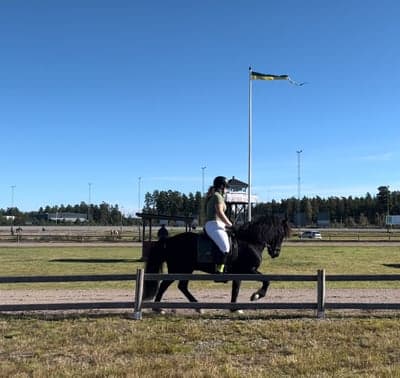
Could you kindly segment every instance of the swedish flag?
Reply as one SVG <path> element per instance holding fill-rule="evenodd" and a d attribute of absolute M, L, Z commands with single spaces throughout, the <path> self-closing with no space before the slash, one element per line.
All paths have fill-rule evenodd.
<path fill-rule="evenodd" d="M 251 75 L 250 75 L 252 80 L 289 80 L 289 76 L 287 75 L 276 75 L 259 73 L 257 72 L 251 71 Z"/>
<path fill-rule="evenodd" d="M 299 83 L 293 80 L 287 75 L 281 75 L 265 74 L 252 71 L 250 71 L 250 79 L 253 80 L 266 80 L 270 81 L 275 80 L 286 80 L 290 82 L 292 84 L 299 86 L 306 84 L 305 82 Z"/>

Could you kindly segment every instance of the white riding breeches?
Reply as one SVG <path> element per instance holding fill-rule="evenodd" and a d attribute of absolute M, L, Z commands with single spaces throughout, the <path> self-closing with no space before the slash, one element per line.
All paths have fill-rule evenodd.
<path fill-rule="evenodd" d="M 225 229 L 225 225 L 223 222 L 219 221 L 207 221 L 204 227 L 208 235 L 216 244 L 220 250 L 224 253 L 228 253 L 230 248 L 229 239 L 228 235 Z"/>

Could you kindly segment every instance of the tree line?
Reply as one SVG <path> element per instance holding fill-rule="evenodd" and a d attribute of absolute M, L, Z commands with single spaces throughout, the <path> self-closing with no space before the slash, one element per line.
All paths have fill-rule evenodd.
<path fill-rule="evenodd" d="M 24 212 L 21 211 L 17 208 L 0 209 L 0 225 L 8 225 L 12 224 L 19 225 L 24 225 L 28 224 L 35 225 L 44 225 L 55 224 L 55 222 L 50 220 L 48 214 L 58 214 L 59 220 L 56 224 L 71 224 L 62 219 L 62 214 L 69 213 L 84 214 L 86 218 L 84 224 L 96 225 L 129 226 L 138 223 L 132 215 L 127 216 L 122 213 L 118 205 L 111 205 L 104 202 L 98 205 L 81 202 L 80 204 L 72 205 L 66 205 L 40 207 L 38 211 Z M 76 225 L 83 224 L 78 219 L 75 223 Z"/>
<path fill-rule="evenodd" d="M 400 215 L 400 191 L 396 191 L 390 192 L 388 186 L 379 186 L 377 194 L 373 196 L 369 193 L 362 197 L 334 197 L 322 198 L 318 196 L 311 198 L 303 197 L 300 201 L 295 198 L 291 198 L 280 201 L 272 201 L 268 203 L 262 203 L 257 205 L 254 210 L 254 215 L 269 214 L 281 214 L 286 215 L 296 225 L 298 221 L 297 216 L 300 214 L 302 218 L 302 223 L 306 225 L 317 225 L 320 220 L 327 220 L 332 227 L 364 227 L 373 226 L 382 227 L 386 225 L 386 215 Z"/>
<path fill-rule="evenodd" d="M 145 194 L 145 198 L 143 212 L 167 215 L 173 216 L 175 215 L 190 216 L 199 216 L 202 212 L 202 196 L 199 191 L 195 193 L 183 194 L 177 191 L 167 190 L 169 191 L 160 191 L 156 190 L 152 193 L 148 192 Z"/>
<path fill-rule="evenodd" d="M 362 197 L 334 197 L 322 198 L 318 196 L 312 198 L 304 197 L 299 200 L 294 197 L 277 201 L 273 200 L 255 205 L 252 212 L 254 217 L 267 214 L 280 214 L 287 217 L 293 224 L 297 224 L 299 214 L 304 225 L 316 225 L 321 220 L 329 221 L 330 226 L 356 227 L 384 226 L 386 215 L 400 214 L 400 191 L 390 191 L 388 186 L 380 186 L 376 195 L 367 194 Z M 44 215 L 51 213 L 77 213 L 86 214 L 90 224 L 97 225 L 132 225 L 137 223 L 137 219 L 134 214 L 127 216 L 120 211 L 118 205 L 111 205 L 104 202 L 98 205 L 82 202 L 78 205 L 56 206 L 41 208 L 37 211 L 29 212 L 21 212 L 16 208 L 0 209 L 0 224 L 5 225 L 10 224 L 10 216 L 14 217 L 14 224 L 25 224 L 42 225 L 50 223 Z M 203 199 L 200 192 L 185 194 L 173 190 L 163 191 L 154 190 L 153 193 L 147 192 L 142 210 L 144 212 L 157 214 L 202 217 L 203 211 Z"/>
<path fill-rule="evenodd" d="M 303 225 L 316 225 L 321 220 L 328 221 L 331 226 L 341 226 L 350 227 L 359 226 L 363 227 L 372 226 L 384 226 L 387 214 L 400 214 L 400 191 L 390 191 L 388 186 L 380 186 L 376 195 L 367 194 L 363 197 L 334 197 L 322 198 L 318 196 L 312 198 L 304 197 L 300 200 L 294 197 L 277 201 L 272 201 L 255 205 L 252 211 L 254 217 L 269 214 L 280 214 L 287 217 L 293 224 L 297 224 L 299 214 Z M 202 197 L 200 192 L 185 194 L 172 190 L 168 191 L 155 191 L 151 193 L 146 193 L 144 211 L 168 215 L 201 216 L 204 210 L 202 204 Z"/>

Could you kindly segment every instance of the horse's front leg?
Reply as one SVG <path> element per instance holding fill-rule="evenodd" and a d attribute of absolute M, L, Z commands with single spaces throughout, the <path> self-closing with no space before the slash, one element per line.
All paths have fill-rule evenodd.
<path fill-rule="evenodd" d="M 268 281 L 262 281 L 262 287 L 259 289 L 254 293 L 252 295 L 250 299 L 251 301 L 255 301 L 266 296 L 267 291 L 270 284 L 270 282 Z M 257 270 L 253 273 L 261 275 L 261 273 Z"/>
<path fill-rule="evenodd" d="M 168 288 L 174 281 L 172 280 L 163 280 L 161 283 L 157 293 L 154 301 L 156 302 L 160 302 L 162 298 L 163 295 Z M 165 312 L 163 309 L 159 308 L 153 308 L 153 311 L 157 312 L 161 314 L 164 314 Z"/>
<path fill-rule="evenodd" d="M 180 280 L 178 286 L 179 290 L 181 291 L 190 302 L 198 302 L 196 298 L 192 295 L 188 289 L 188 280 Z M 199 313 L 202 313 L 202 309 L 197 309 L 195 310 Z"/>
<path fill-rule="evenodd" d="M 241 281 L 235 280 L 232 281 L 231 299 L 231 303 L 236 303 L 238 296 L 241 284 Z"/>

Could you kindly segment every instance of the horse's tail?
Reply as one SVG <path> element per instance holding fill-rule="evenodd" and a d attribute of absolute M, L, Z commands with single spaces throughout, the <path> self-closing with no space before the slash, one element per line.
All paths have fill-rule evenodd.
<path fill-rule="evenodd" d="M 165 242 L 159 242 L 152 246 L 149 252 L 145 266 L 145 273 L 160 273 L 162 270 L 162 266 L 165 260 Z M 152 300 L 156 294 L 159 286 L 159 280 L 144 280 L 143 296 L 143 300 Z"/>

